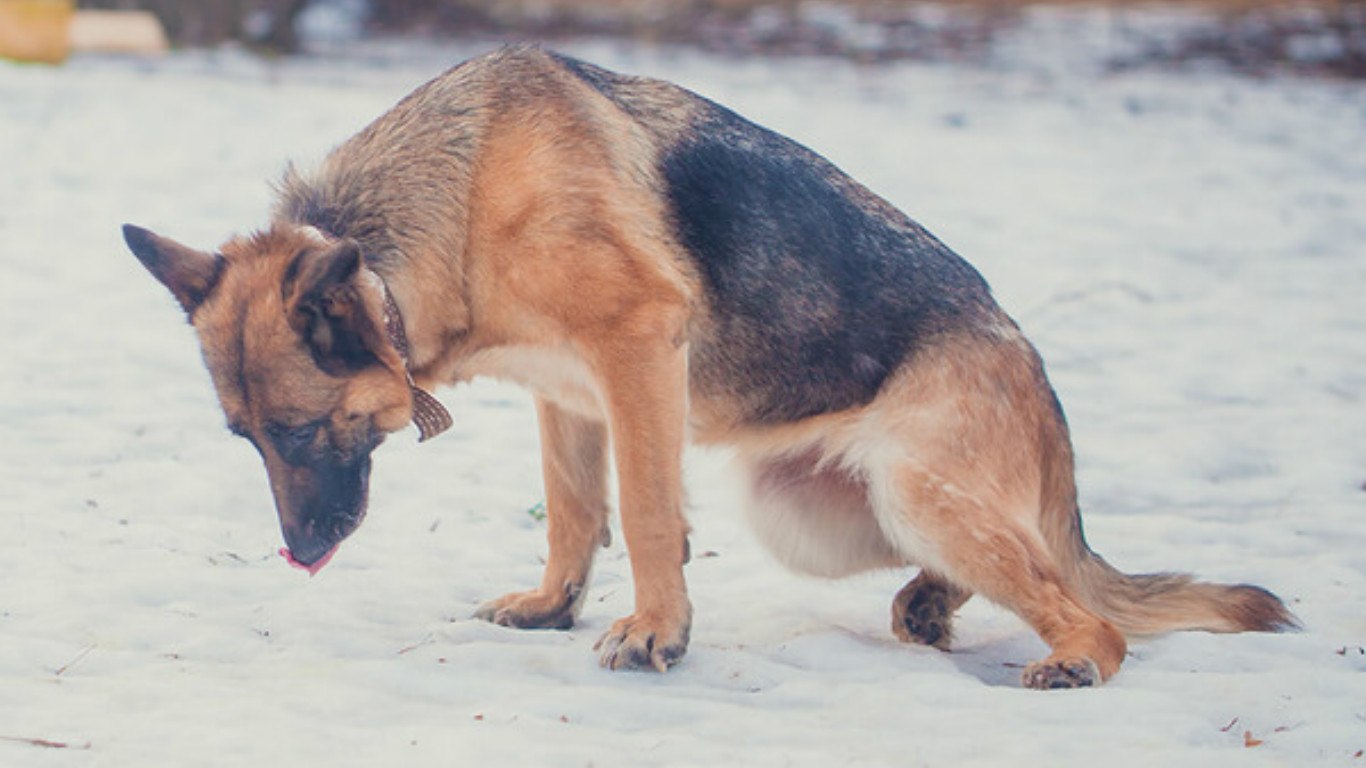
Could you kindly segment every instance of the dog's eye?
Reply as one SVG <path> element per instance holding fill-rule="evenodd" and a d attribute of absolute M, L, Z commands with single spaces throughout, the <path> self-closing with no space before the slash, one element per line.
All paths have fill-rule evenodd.
<path fill-rule="evenodd" d="M 313 422 L 307 424 L 292 426 L 275 423 L 267 425 L 266 430 L 270 438 L 274 441 L 282 456 L 288 461 L 295 460 L 312 447 L 321 426 L 321 422 Z"/>

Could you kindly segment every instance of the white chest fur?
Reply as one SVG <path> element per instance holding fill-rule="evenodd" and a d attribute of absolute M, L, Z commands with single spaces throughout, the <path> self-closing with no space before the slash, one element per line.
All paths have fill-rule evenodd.
<path fill-rule="evenodd" d="M 506 346 L 480 350 L 462 361 L 456 369 L 455 380 L 466 380 L 478 376 L 487 376 L 523 385 L 537 395 L 578 414 L 601 419 L 605 413 L 598 386 L 587 364 L 569 349 L 522 346 Z"/>

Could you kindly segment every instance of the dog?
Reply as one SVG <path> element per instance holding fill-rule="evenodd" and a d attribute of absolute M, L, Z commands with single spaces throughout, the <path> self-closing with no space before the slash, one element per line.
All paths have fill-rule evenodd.
<path fill-rule="evenodd" d="M 916 565 L 921 570 L 892 600 L 892 631 L 904 641 L 948 649 L 956 610 L 975 593 L 1017 613 L 1050 645 L 1050 655 L 1025 667 L 1022 683 L 1036 689 L 1091 687 L 1117 674 L 1130 636 L 1188 629 L 1216 632 L 1277 631 L 1297 626 L 1282 600 L 1258 586 L 1203 583 L 1181 574 L 1123 575 L 1090 549 L 1082 535 L 1068 426 L 1037 352 L 996 302 L 977 271 L 919 225 L 812 151 L 679 86 L 620 74 L 533 46 L 513 46 L 464 62 L 416 90 L 309 171 L 286 170 L 269 227 L 205 253 L 130 224 L 123 228 L 128 247 L 187 311 L 231 431 L 249 440 L 264 460 L 291 563 L 316 572 L 365 516 L 371 451 L 413 421 L 425 440 L 452 423 L 429 389 L 485 375 L 521 383 L 534 394 L 541 441 L 550 551 L 540 586 L 492 600 L 475 615 L 512 628 L 569 628 L 581 609 L 596 548 L 610 539 L 608 464 L 616 462 L 620 521 L 634 580 L 634 613 L 615 622 L 595 647 L 604 667 L 665 670 L 685 655 L 693 617 L 682 568 L 689 556 L 681 471 L 685 442 L 732 446 L 748 478 L 752 527 L 780 561 L 797 571 L 827 577 Z"/>

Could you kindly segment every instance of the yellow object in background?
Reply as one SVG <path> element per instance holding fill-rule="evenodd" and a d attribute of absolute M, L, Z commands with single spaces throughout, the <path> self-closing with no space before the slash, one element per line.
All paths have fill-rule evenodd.
<path fill-rule="evenodd" d="M 74 0 L 0 0 L 0 57 L 36 62 L 57 63 L 63 61 L 71 50 L 70 28 L 75 9 Z"/>
<path fill-rule="evenodd" d="M 70 26 L 70 42 L 72 51 L 107 53 L 149 55 L 159 55 L 167 52 L 169 45 L 163 26 L 155 15 L 146 11 L 121 11 L 81 10 L 76 12 Z"/>

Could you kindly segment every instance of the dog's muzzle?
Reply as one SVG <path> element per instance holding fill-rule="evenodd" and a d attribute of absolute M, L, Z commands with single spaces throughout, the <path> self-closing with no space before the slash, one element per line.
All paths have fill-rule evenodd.
<path fill-rule="evenodd" d="M 366 513 L 371 462 L 368 455 L 358 461 L 345 465 L 314 465 L 293 470 L 307 475 L 303 482 L 293 484 L 288 499 L 276 499 L 286 546 L 281 553 L 291 565 L 315 574 L 329 561 L 342 541 L 359 527 Z"/>

